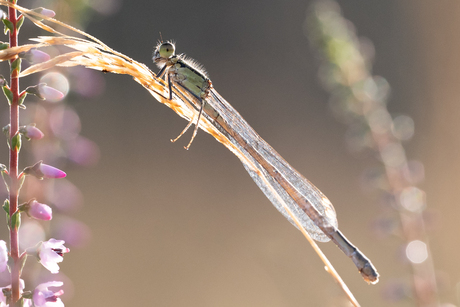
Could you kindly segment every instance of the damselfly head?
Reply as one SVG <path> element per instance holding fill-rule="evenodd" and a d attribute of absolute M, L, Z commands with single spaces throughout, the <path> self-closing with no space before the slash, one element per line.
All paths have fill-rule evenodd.
<path fill-rule="evenodd" d="M 172 56 L 175 54 L 175 46 L 173 42 L 167 41 L 169 42 L 160 42 L 156 47 L 154 51 L 153 57 L 153 61 L 159 66 L 160 66 L 164 65 L 167 60 Z"/>

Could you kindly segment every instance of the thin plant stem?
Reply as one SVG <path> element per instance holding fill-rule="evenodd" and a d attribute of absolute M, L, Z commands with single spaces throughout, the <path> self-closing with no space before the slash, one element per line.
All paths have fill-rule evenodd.
<path fill-rule="evenodd" d="M 20 297 L 20 273 L 19 244 L 18 227 L 10 226 L 10 254 L 13 261 L 13 265 L 11 269 L 11 285 L 12 293 L 10 305 L 14 306 Z M 10 225 L 13 225 L 11 220 L 18 207 L 19 184 L 18 179 L 18 171 L 19 151 L 16 146 L 10 146 L 9 163 L 9 174 L 10 178 L 9 195 L 10 208 L 9 206 Z M 10 107 L 10 144 L 13 137 L 18 131 L 19 127 L 19 83 L 18 70 L 12 70 L 10 77 L 10 89 L 13 95 Z M 9 7 L 8 12 L 8 20 L 14 25 L 13 30 L 9 32 L 9 41 L 10 47 L 16 47 L 18 44 L 18 34 L 16 26 L 18 19 L 16 9 Z M 10 64 L 16 59 L 16 58 L 10 60 Z"/>

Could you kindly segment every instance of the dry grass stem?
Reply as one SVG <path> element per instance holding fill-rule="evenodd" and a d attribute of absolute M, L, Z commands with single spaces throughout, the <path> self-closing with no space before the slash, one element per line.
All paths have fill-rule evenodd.
<path fill-rule="evenodd" d="M 155 99 L 169 107 L 180 116 L 188 120 L 197 116 L 198 111 L 193 108 L 181 99 L 181 94 L 174 89 L 175 93 L 172 100 L 169 100 L 168 87 L 165 81 L 157 77 L 147 66 L 132 59 L 110 48 L 94 37 L 57 20 L 18 6 L 3 0 L 0 0 L 0 4 L 13 7 L 19 11 L 36 25 L 46 31 L 59 35 L 60 36 L 42 36 L 32 39 L 38 43 L 0 51 L 0 61 L 14 58 L 18 53 L 39 47 L 61 45 L 76 50 L 71 52 L 61 54 L 45 62 L 33 65 L 21 73 L 19 77 L 22 77 L 55 67 L 71 67 L 80 65 L 88 68 L 111 73 L 131 75 L 134 79 L 152 94 Z M 327 270 L 338 283 L 354 306 L 359 306 L 358 302 L 321 250 L 305 230 L 302 225 L 278 194 L 274 192 L 279 201 L 284 207 L 325 265 Z M 218 141 L 223 144 L 241 160 L 249 163 L 240 149 L 236 146 L 209 121 L 205 117 L 201 117 L 199 127 L 214 137 Z M 84 36 L 92 41 L 63 34 L 42 22 L 38 19 L 43 19 Z M 255 172 L 259 172 L 256 166 L 250 165 Z"/>

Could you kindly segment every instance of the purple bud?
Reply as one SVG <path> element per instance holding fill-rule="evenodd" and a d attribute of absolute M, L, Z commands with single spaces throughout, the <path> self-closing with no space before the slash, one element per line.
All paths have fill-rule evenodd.
<path fill-rule="evenodd" d="M 52 218 L 52 210 L 48 205 L 40 203 L 35 200 L 33 200 L 28 203 L 28 208 L 27 213 L 30 217 L 41 220 L 51 220 Z"/>
<path fill-rule="evenodd" d="M 35 124 L 28 124 L 30 125 L 20 127 L 20 133 L 22 133 L 26 138 L 31 139 L 39 140 L 39 139 L 43 138 L 44 135 L 42 131 L 35 127 Z"/>
<path fill-rule="evenodd" d="M 44 135 L 43 132 L 34 126 L 33 125 L 29 125 L 27 126 L 26 127 L 26 133 L 27 137 L 31 138 L 32 139 L 38 139 L 36 140 L 43 138 Z"/>
<path fill-rule="evenodd" d="M 61 100 L 64 96 L 65 95 L 61 92 L 53 88 L 46 85 L 41 85 L 43 86 L 39 86 L 39 91 L 41 96 L 45 98 L 47 100 L 53 101 L 55 102 Z"/>
<path fill-rule="evenodd" d="M 66 173 L 63 171 L 52 166 L 45 164 L 42 163 L 42 161 L 38 162 L 32 166 L 27 167 L 23 170 L 23 174 L 27 175 L 31 175 L 41 180 L 41 179 L 46 178 L 62 178 L 66 177 Z"/>
<path fill-rule="evenodd" d="M 42 7 L 38 7 L 38 8 L 31 10 L 33 11 L 41 14 L 47 17 L 49 17 L 51 18 L 55 16 L 55 12 L 51 10 Z M 36 16 L 35 18 L 37 18 Z"/>
<path fill-rule="evenodd" d="M 32 49 L 31 51 L 30 49 L 30 56 L 28 60 L 32 63 L 40 63 L 48 61 L 50 58 L 50 56 L 46 53 L 40 50 L 36 49 Z"/>
<path fill-rule="evenodd" d="M 66 177 L 66 173 L 63 171 L 59 169 L 49 165 L 41 163 L 39 168 L 43 175 L 43 178 L 62 178 Z"/>
<path fill-rule="evenodd" d="M 42 15 L 46 16 L 51 18 L 55 16 L 57 14 L 52 10 L 51 10 L 43 8 L 41 12 Z"/>

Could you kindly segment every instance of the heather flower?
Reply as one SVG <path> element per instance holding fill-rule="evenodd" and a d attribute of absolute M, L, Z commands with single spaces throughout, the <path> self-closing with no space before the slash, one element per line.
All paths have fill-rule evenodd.
<path fill-rule="evenodd" d="M 41 12 L 42 15 L 46 16 L 51 18 L 55 16 L 55 12 L 52 10 L 47 9 L 43 8 Z"/>
<path fill-rule="evenodd" d="M 19 129 L 20 133 L 24 135 L 27 139 L 33 139 L 38 140 L 42 138 L 43 138 L 44 134 L 43 133 L 40 129 L 36 128 L 35 124 L 30 124 L 26 126 L 21 126 Z"/>
<path fill-rule="evenodd" d="M 71 250 L 62 245 L 66 242 L 63 240 L 59 240 L 51 239 L 41 243 L 38 249 L 38 255 L 40 263 L 53 274 L 57 274 L 59 272 L 59 268 L 58 263 L 63 261 L 63 254 L 68 252 Z"/>
<path fill-rule="evenodd" d="M 7 266 L 8 256 L 6 242 L 2 240 L 0 240 L 0 272 L 6 271 L 5 270 Z"/>
<path fill-rule="evenodd" d="M 61 178 L 66 177 L 66 173 L 61 170 L 49 165 L 41 163 L 39 168 L 42 173 L 44 178 Z"/>
<path fill-rule="evenodd" d="M 41 7 L 31 10 L 38 13 L 39 13 L 47 17 L 53 18 L 55 16 L 55 12 L 51 10 Z"/>
<path fill-rule="evenodd" d="M 55 102 L 60 100 L 65 96 L 62 92 L 58 91 L 58 90 L 46 85 L 42 85 L 40 86 L 39 87 L 39 92 L 40 94 L 44 99 L 49 100 Z"/>
<path fill-rule="evenodd" d="M 51 220 L 52 218 L 52 210 L 48 205 L 40 203 L 33 199 L 26 204 L 22 210 L 26 212 L 30 217 L 40 220 Z"/>
<path fill-rule="evenodd" d="M 40 50 L 36 49 L 33 49 L 29 51 L 31 55 L 30 60 L 33 63 L 39 63 L 48 61 L 50 58 L 50 56 L 46 53 Z"/>
<path fill-rule="evenodd" d="M 42 163 L 42 161 L 40 161 L 30 167 L 26 167 L 23 172 L 26 175 L 30 175 L 34 176 L 39 179 L 48 178 L 62 178 L 66 177 L 66 173 L 63 171 L 52 166 L 45 164 Z"/>
<path fill-rule="evenodd" d="M 62 289 L 56 292 L 48 289 L 50 287 L 61 287 L 64 283 L 60 281 L 52 281 L 50 282 L 42 283 L 36 287 L 33 293 L 33 300 L 35 307 L 65 307 L 59 296 L 61 296 L 64 292 Z"/>
<path fill-rule="evenodd" d="M 19 55 L 20 57 L 26 59 L 29 63 L 33 64 L 45 62 L 49 60 L 50 58 L 50 56 L 46 53 L 40 50 L 36 49 L 32 49 L 28 51 L 23 53 L 20 53 Z"/>

